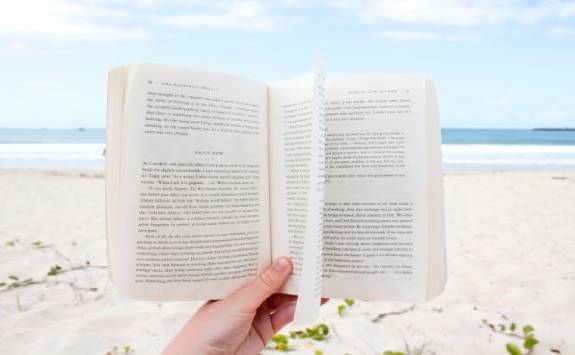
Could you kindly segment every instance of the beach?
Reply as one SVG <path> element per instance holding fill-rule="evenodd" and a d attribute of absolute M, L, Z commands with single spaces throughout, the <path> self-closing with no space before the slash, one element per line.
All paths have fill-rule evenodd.
<path fill-rule="evenodd" d="M 326 341 L 290 340 L 291 354 L 314 354 L 315 349 L 327 354 L 381 354 L 385 351 L 405 351 L 405 342 L 411 350 L 424 346 L 424 354 L 505 354 L 508 341 L 521 346 L 522 340 L 505 334 L 511 323 L 516 323 L 518 334 L 524 325 L 531 325 L 539 342 L 533 354 L 575 354 L 575 212 L 575 172 L 538 172 L 498 172 L 448 173 L 444 177 L 447 238 L 448 280 L 445 292 L 433 301 L 423 304 L 357 301 L 341 315 L 336 310 L 343 301 L 333 299 L 323 308 L 320 322 L 326 323 L 331 330 Z M 102 170 L 16 170 L 0 169 L 0 195 L 3 201 L 0 216 L 0 281 L 8 284 L 16 282 L 23 286 L 0 292 L 0 353 L 5 354 L 104 354 L 109 353 L 158 354 L 202 303 L 161 303 L 133 301 L 119 295 L 109 281 L 106 256 L 104 205 L 104 179 Z M 281 332 L 287 335 L 292 327 Z M 485 323 L 493 323 L 493 330 Z M 265 353 L 276 353 L 268 348 Z"/>

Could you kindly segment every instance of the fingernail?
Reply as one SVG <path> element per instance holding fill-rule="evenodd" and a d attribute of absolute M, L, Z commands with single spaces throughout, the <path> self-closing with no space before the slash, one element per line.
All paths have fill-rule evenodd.
<path fill-rule="evenodd" d="M 290 260 L 286 257 L 279 257 L 274 261 L 273 266 L 274 271 L 280 275 L 290 268 L 291 264 Z"/>

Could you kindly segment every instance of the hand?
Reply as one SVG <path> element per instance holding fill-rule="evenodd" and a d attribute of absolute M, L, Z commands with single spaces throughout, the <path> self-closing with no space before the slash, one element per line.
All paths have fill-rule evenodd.
<path fill-rule="evenodd" d="M 288 257 L 279 257 L 258 278 L 226 298 L 218 301 L 210 301 L 200 308 L 164 351 L 162 355 L 230 355 L 234 354 L 251 355 L 259 354 L 275 333 L 292 321 L 294 316 L 296 296 L 276 293 L 283 285 L 292 271 L 292 265 Z"/>

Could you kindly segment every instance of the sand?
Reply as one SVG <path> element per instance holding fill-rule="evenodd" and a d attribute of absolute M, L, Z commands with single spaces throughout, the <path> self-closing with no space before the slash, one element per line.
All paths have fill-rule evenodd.
<path fill-rule="evenodd" d="M 553 172 L 507 173 L 452 173 L 445 176 L 448 262 L 448 283 L 445 293 L 430 303 L 417 305 L 382 302 L 358 302 L 341 317 L 336 310 L 342 300 L 332 300 L 322 309 L 322 320 L 333 329 L 327 342 L 292 341 L 295 350 L 290 354 L 313 354 L 317 348 L 327 354 L 379 354 L 387 350 L 404 350 L 404 339 L 412 349 L 425 345 L 425 354 L 505 354 L 505 342 L 521 343 L 519 339 L 496 333 L 483 323 L 482 318 L 494 324 L 515 322 L 519 325 L 531 324 L 540 343 L 533 354 L 575 354 L 575 198 L 575 173 Z M 199 303 L 157 303 L 133 301 L 119 296 L 108 280 L 106 265 L 104 209 L 104 182 L 101 172 L 16 171 L 2 170 L 0 176 L 0 282 L 11 283 L 10 275 L 17 276 L 20 282 L 28 278 L 49 282 L 0 292 L 0 354 L 105 354 L 116 347 L 121 354 L 127 345 L 137 354 L 157 354 L 198 307 Z M 45 276 L 56 265 L 81 269 L 54 276 Z M 372 320 L 387 312 L 377 323 Z M 68 283 L 55 284 L 57 280 Z"/>

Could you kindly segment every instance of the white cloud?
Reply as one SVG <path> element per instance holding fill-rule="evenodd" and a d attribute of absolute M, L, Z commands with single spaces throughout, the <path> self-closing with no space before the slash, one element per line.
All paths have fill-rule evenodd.
<path fill-rule="evenodd" d="M 301 15 L 288 17 L 283 10 L 300 9 L 306 6 L 302 0 L 275 0 L 271 1 L 255 0 L 169 0 L 165 1 L 155 0 L 8 0 L 0 3 L 0 36 L 10 36 L 19 39 L 23 37 L 34 37 L 68 40 L 111 41 L 145 39 L 160 26 L 167 26 L 183 28 L 236 29 L 258 31 L 267 31 L 279 29 L 290 23 L 301 19 Z"/>
<path fill-rule="evenodd" d="M 557 26 L 558 27 L 553 27 L 549 30 L 549 34 L 556 36 L 575 36 L 575 27 Z"/>
<path fill-rule="evenodd" d="M 406 31 L 385 31 L 378 34 L 378 37 L 387 38 L 385 39 L 402 40 L 429 41 L 436 41 L 459 42 L 476 42 L 481 40 L 481 37 L 473 35 L 456 35 L 442 34 L 430 32 Z"/>
<path fill-rule="evenodd" d="M 575 118 L 575 110 L 570 108 L 562 108 L 560 109 L 548 109 L 543 112 L 543 115 L 547 118 L 558 119 Z"/>
<path fill-rule="evenodd" d="M 349 0 L 317 0 L 311 1 L 295 0 L 94 0 L 2 0 L 0 4 L 0 37 L 9 37 L 16 42 L 25 41 L 26 36 L 62 40 L 113 41 L 146 39 L 162 26 L 184 29 L 189 28 L 225 29 L 255 31 L 270 31 L 282 29 L 301 20 L 307 10 L 319 11 L 336 9 L 339 14 L 356 13 L 362 21 L 378 23 L 382 22 L 445 25 L 477 26 L 509 22 L 524 23 L 534 23 L 549 20 L 565 20 L 575 17 L 575 1 L 555 0 L 532 2 L 517 0 Z M 402 40 L 473 42 L 481 40 L 480 36 L 445 34 L 433 32 L 395 31 L 391 30 L 377 34 L 384 38 Z M 573 33 L 573 28 L 557 27 L 549 30 L 551 35 L 569 35 Z"/>
<path fill-rule="evenodd" d="M 12 84 L 12 87 L 19 89 L 19 88 L 26 89 L 41 89 L 39 90 L 45 89 L 49 90 L 58 89 L 69 89 L 69 87 L 57 82 L 18 82 L 20 83 L 16 83 Z"/>
<path fill-rule="evenodd" d="M 30 49 L 30 46 L 24 43 L 20 42 L 13 42 L 9 44 L 9 48 L 16 50 L 25 50 Z"/>
<path fill-rule="evenodd" d="M 110 24 L 109 20 L 124 20 L 130 17 L 128 13 L 119 10 L 109 9 L 80 2 L 74 2 L 67 0 L 7 0 L 0 5 L 0 35 L 27 37 L 48 37 L 66 40 L 86 40 L 107 41 L 141 39 L 149 35 L 143 30 L 136 27 L 128 27 Z"/>
<path fill-rule="evenodd" d="M 393 21 L 407 23 L 427 23 L 431 24 L 465 26 L 486 25 L 513 22 L 528 24 L 536 23 L 550 19 L 568 19 L 575 16 L 575 1 L 555 0 L 543 1 L 538 3 L 516 0 L 485 1 L 479 0 L 404 0 L 400 1 L 390 0 L 367 0 L 360 2 L 339 2 L 340 6 L 354 8 L 365 22 Z"/>
<path fill-rule="evenodd" d="M 219 8 L 208 12 L 200 12 L 167 17 L 162 20 L 162 23 L 171 26 L 187 28 L 209 28 L 222 29 L 226 28 L 248 30 L 275 30 L 281 27 L 282 19 L 271 14 L 263 3 L 252 1 L 236 2 L 227 3 Z"/>

